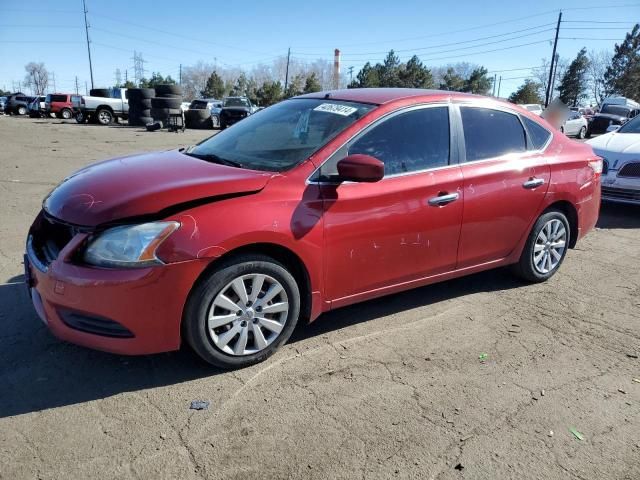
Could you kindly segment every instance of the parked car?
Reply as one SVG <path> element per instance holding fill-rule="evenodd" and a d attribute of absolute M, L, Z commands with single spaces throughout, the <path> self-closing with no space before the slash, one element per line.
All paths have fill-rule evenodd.
<path fill-rule="evenodd" d="M 51 94 L 46 96 L 46 109 L 47 113 L 63 119 L 69 119 L 73 118 L 73 112 L 74 104 L 81 104 L 81 96 L 79 95 L 60 93 Z"/>
<path fill-rule="evenodd" d="M 30 118 L 42 118 L 46 114 L 45 107 L 45 96 L 36 96 L 33 101 L 29 103 L 28 107 L 29 113 Z"/>
<path fill-rule="evenodd" d="M 599 112 L 593 116 L 589 124 L 589 128 L 587 134 L 587 138 L 594 134 L 599 134 L 606 133 L 609 127 L 623 124 L 640 113 L 640 104 L 632 100 L 622 97 L 611 97 L 604 100 Z"/>
<path fill-rule="evenodd" d="M 605 201 L 640 205 L 640 114 L 614 131 L 587 141 L 593 147 L 594 151 L 604 159 L 602 179 L 602 200 Z"/>
<path fill-rule="evenodd" d="M 5 96 L 0 96 L 0 115 L 4 114 L 5 112 L 5 106 L 7 102 L 7 97 Z"/>
<path fill-rule="evenodd" d="M 106 92 L 101 91 L 105 89 L 94 89 L 103 93 L 109 93 L 109 96 L 83 96 L 73 102 L 73 111 L 75 118 L 78 123 L 84 123 L 88 121 L 98 123 L 102 125 L 109 125 L 115 120 L 122 119 L 126 120 L 128 116 L 129 105 L 126 96 L 126 88 L 113 88 Z"/>
<path fill-rule="evenodd" d="M 596 112 L 593 108 L 589 107 L 585 107 L 583 108 L 579 108 L 578 111 L 587 121 L 588 122 L 592 119 Z"/>
<path fill-rule="evenodd" d="M 227 97 L 223 99 L 222 107 L 220 111 L 220 128 L 224 129 L 243 119 L 257 111 L 257 107 L 252 104 L 250 100 L 246 97 L 234 96 L 236 97 Z"/>
<path fill-rule="evenodd" d="M 522 107 L 533 113 L 537 115 L 541 115 L 543 110 L 542 106 L 538 104 L 523 104 Z"/>
<path fill-rule="evenodd" d="M 573 111 L 573 109 L 570 113 L 568 118 L 565 122 L 560 128 L 560 131 L 564 133 L 568 136 L 574 136 L 580 139 L 584 139 L 586 135 L 588 127 L 588 123 L 586 119 L 582 115 L 579 111 Z"/>
<path fill-rule="evenodd" d="M 11 114 L 24 115 L 28 113 L 28 105 L 36 98 L 33 96 L 28 96 L 21 93 L 16 93 L 9 96 L 5 105 L 5 113 Z"/>
<path fill-rule="evenodd" d="M 89 166 L 68 177 L 48 195 L 27 236 L 26 276 L 35 310 L 57 337 L 85 346 L 118 353 L 147 354 L 178 349 L 185 341 L 205 360 L 220 367 L 237 368 L 264 360 L 289 338 L 297 324 L 316 319 L 323 312 L 365 300 L 509 264 L 519 276 L 531 282 L 544 282 L 558 271 L 569 249 L 595 226 L 599 213 L 601 161 L 588 145 L 569 140 L 536 115 L 514 105 L 470 94 L 413 89 L 353 89 L 309 94 L 283 101 L 190 148 L 123 157 Z"/>

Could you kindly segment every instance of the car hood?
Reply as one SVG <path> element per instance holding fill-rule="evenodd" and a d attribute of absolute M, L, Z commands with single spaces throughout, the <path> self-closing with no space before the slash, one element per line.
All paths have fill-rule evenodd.
<path fill-rule="evenodd" d="M 231 107 L 222 107 L 222 110 L 229 111 L 237 111 L 248 112 L 250 111 L 250 107 L 242 106 L 233 106 Z"/>
<path fill-rule="evenodd" d="M 597 119 L 602 118 L 604 119 L 617 121 L 619 122 L 627 119 L 627 117 L 613 114 L 601 113 L 594 115 L 594 119 L 599 118 Z"/>
<path fill-rule="evenodd" d="M 270 177 L 271 173 L 236 168 L 212 163 L 174 151 L 144 154 L 118 158 L 95 164 L 81 170 L 67 178 L 45 198 L 43 208 L 48 214 L 63 221 L 76 225 L 91 227 L 127 218 L 155 214 L 184 203 L 205 200 L 214 200 L 218 197 L 256 192 L 264 188 Z"/>
<path fill-rule="evenodd" d="M 640 134 L 632 133 L 626 133 L 612 132 L 592 139 L 587 142 L 589 144 L 596 150 L 619 153 L 626 154 L 640 154 Z"/>

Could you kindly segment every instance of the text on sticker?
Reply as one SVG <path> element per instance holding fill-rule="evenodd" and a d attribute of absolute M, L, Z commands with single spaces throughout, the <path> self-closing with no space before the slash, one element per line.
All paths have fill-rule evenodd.
<path fill-rule="evenodd" d="M 328 103 L 324 103 L 314 108 L 314 111 L 318 111 L 323 112 L 332 113 L 344 116 L 348 116 L 357 111 L 357 108 L 349 106 L 337 104 Z"/>

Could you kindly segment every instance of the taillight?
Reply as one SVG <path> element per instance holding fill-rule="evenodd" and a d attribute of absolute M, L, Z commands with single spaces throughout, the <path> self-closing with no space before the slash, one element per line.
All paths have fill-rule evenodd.
<path fill-rule="evenodd" d="M 602 174 L 603 170 L 603 159 L 599 157 L 594 158 L 596 159 L 592 159 L 588 161 L 589 167 L 593 170 L 596 175 L 598 175 Z"/>

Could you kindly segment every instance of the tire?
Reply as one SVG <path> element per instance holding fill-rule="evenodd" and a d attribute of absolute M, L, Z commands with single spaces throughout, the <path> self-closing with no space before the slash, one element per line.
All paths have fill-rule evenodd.
<path fill-rule="evenodd" d="M 169 84 L 165 84 L 161 85 L 156 85 L 155 87 L 156 97 L 163 97 L 168 94 L 173 95 L 182 96 L 182 90 L 179 85 Z"/>
<path fill-rule="evenodd" d="M 62 119 L 68 120 L 72 118 L 73 116 L 72 112 L 70 109 L 66 108 L 64 108 L 60 113 Z"/>
<path fill-rule="evenodd" d="M 300 312 L 300 294 L 298 286 L 292 274 L 281 264 L 268 256 L 257 254 L 246 254 L 228 260 L 204 277 L 196 284 L 188 298 L 183 317 L 183 330 L 186 341 L 200 357 L 212 365 L 225 369 L 241 368 L 263 361 L 270 356 L 283 344 L 288 340 L 296 326 Z M 237 294 L 234 298 L 227 296 L 233 309 L 240 308 L 237 312 L 213 305 L 219 294 L 231 295 L 228 291 L 235 291 L 231 283 L 244 276 L 245 293 L 251 298 L 250 290 L 245 287 L 252 284 L 251 276 L 264 276 L 259 296 L 255 298 L 255 303 L 239 303 Z M 263 307 L 259 305 L 262 298 L 267 298 L 264 293 L 274 286 L 279 286 L 283 289 L 265 305 L 286 304 L 287 310 L 274 313 L 259 313 Z M 229 321 L 210 330 L 208 326 L 209 311 L 218 314 L 222 322 Z M 238 332 L 228 339 L 226 346 L 220 347 L 224 342 L 223 335 L 233 330 Z M 241 349 L 240 341 L 243 330 L 247 338 L 246 349 Z M 259 330 L 266 346 L 260 346 L 255 334 Z M 269 319 L 266 315 L 275 315 Z"/>
<path fill-rule="evenodd" d="M 110 89 L 104 88 L 98 88 L 94 89 L 91 89 L 89 93 L 91 95 L 89 96 L 101 97 L 105 98 L 110 97 Z"/>
<path fill-rule="evenodd" d="M 564 127 L 562 126 L 561 125 L 559 129 L 560 131 L 560 132 L 564 134 Z"/>
<path fill-rule="evenodd" d="M 551 210 L 541 215 L 534 225 L 527 239 L 518 263 L 513 266 L 514 273 L 528 282 L 537 283 L 546 281 L 557 272 L 563 262 L 567 252 L 571 235 L 570 225 L 566 217 L 561 211 Z M 562 250 L 552 248 L 553 244 L 558 244 L 564 241 Z M 542 241 L 541 233 L 550 239 L 550 244 Z M 560 256 L 559 260 L 551 250 L 555 250 Z M 542 270 L 536 258 L 541 258 Z M 544 259 L 548 257 L 552 259 L 547 264 Z M 564 226 L 564 232 L 560 228 Z"/>
<path fill-rule="evenodd" d="M 583 126 L 580 130 L 577 137 L 580 139 L 584 139 L 586 136 L 587 132 L 587 128 Z"/>
<path fill-rule="evenodd" d="M 185 112 L 185 124 L 186 128 L 195 129 L 212 129 L 213 127 L 210 114 L 208 110 L 189 110 Z"/>
<path fill-rule="evenodd" d="M 128 88 L 125 94 L 126 98 L 131 101 L 140 101 L 144 99 L 148 99 L 152 98 L 156 96 L 155 89 L 151 88 Z"/>
<path fill-rule="evenodd" d="M 143 117 L 138 117 L 139 125 L 144 126 L 146 125 L 154 122 L 154 119 L 151 117 Z"/>
<path fill-rule="evenodd" d="M 162 129 L 163 125 L 162 122 L 158 121 L 154 121 L 156 122 L 151 122 L 147 124 L 146 125 L 146 130 L 152 132 L 152 131 L 156 131 Z"/>
<path fill-rule="evenodd" d="M 109 125 L 113 122 L 114 118 L 113 113 L 109 110 L 105 108 L 99 108 L 96 112 L 94 117 L 97 123 L 105 126 Z"/>
<path fill-rule="evenodd" d="M 17 114 L 20 115 L 25 115 L 27 112 L 27 108 L 24 106 L 18 106 L 16 110 Z"/>
<path fill-rule="evenodd" d="M 180 109 L 182 103 L 181 98 L 167 98 L 157 97 L 151 99 L 151 108 L 165 108 Z"/>
<path fill-rule="evenodd" d="M 144 109 L 150 109 L 152 106 L 151 102 L 151 98 L 145 98 L 140 100 L 136 103 L 136 107 L 137 106 Z"/>
<path fill-rule="evenodd" d="M 77 112 L 75 116 L 75 119 L 78 124 L 83 124 L 87 122 L 87 118 L 85 114 L 81 112 Z"/>

